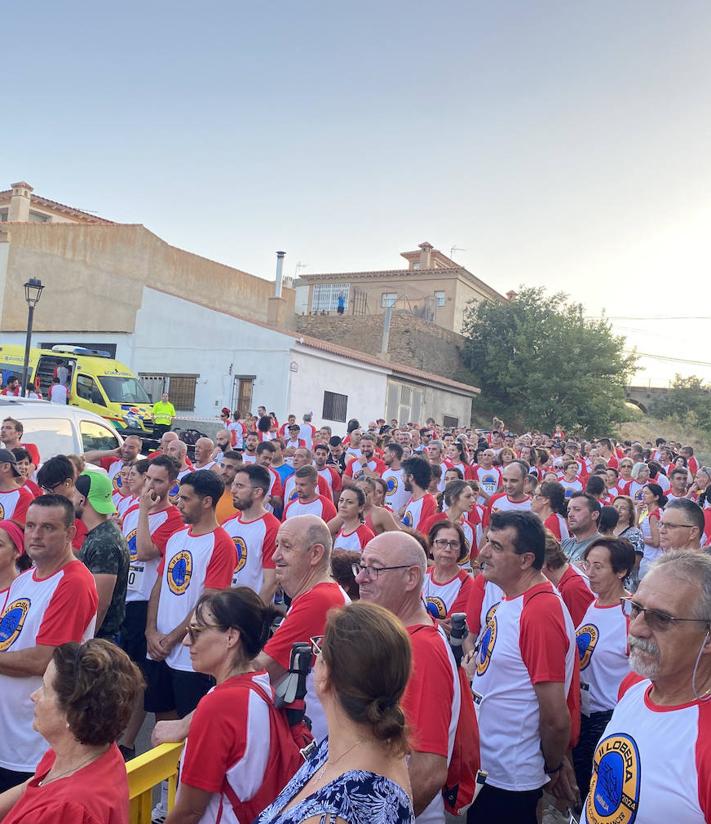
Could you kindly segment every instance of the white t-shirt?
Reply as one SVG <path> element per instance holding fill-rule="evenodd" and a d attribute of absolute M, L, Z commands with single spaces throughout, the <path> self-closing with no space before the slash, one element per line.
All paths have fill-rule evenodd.
<path fill-rule="evenodd" d="M 160 557 L 145 561 L 137 561 L 137 529 L 139 521 L 139 505 L 135 502 L 125 513 L 121 528 L 129 550 L 130 562 L 126 596 L 126 602 L 148 601 L 157 577 Z M 149 529 L 152 541 L 163 556 L 168 540 L 174 532 L 184 529 L 182 518 L 177 507 L 170 505 L 164 509 L 148 515 Z"/>
<path fill-rule="evenodd" d="M 158 632 L 165 634 L 172 632 L 192 611 L 205 589 L 224 589 L 230 586 L 234 567 L 234 545 L 224 529 L 218 527 L 214 531 L 198 536 L 192 536 L 190 528 L 174 533 L 166 544 L 165 556 L 161 559 L 157 574 L 162 578 L 156 624 Z M 172 669 L 193 672 L 188 649 L 181 643 L 177 643 L 164 660 Z"/>
<path fill-rule="evenodd" d="M 633 824 L 703 824 L 711 820 L 711 702 L 694 701 L 677 707 L 655 705 L 649 695 L 652 683 L 648 680 L 642 680 L 628 687 L 619 702 L 595 750 L 590 790 L 584 806 L 580 824 Z"/>
<path fill-rule="evenodd" d="M 93 576 L 81 561 L 73 560 L 49 577 L 42 579 L 36 577 L 36 570 L 31 569 L 18 576 L 11 584 L 0 620 L 0 654 L 30 649 L 38 645 L 57 646 L 70 641 L 82 642 L 94 636 L 98 598 Z M 14 677 L 0 674 L 0 767 L 17 772 L 33 772 L 47 747 L 47 743 L 33 727 L 33 704 L 29 696 L 43 683 L 40 676 Z"/>
<path fill-rule="evenodd" d="M 264 569 L 275 569 L 273 557 L 276 546 L 276 538 L 280 523 L 271 513 L 267 512 L 262 516 L 252 521 L 244 521 L 240 512 L 227 520 L 221 525 L 233 542 L 236 555 L 236 563 L 232 578 L 232 587 L 246 586 L 259 593 L 263 585 Z"/>
<path fill-rule="evenodd" d="M 67 405 L 67 387 L 61 384 L 52 384 L 50 391 L 50 402 L 55 403 Z"/>
<path fill-rule="evenodd" d="M 402 507 L 407 503 L 411 495 L 405 488 L 405 472 L 403 469 L 395 470 L 388 468 L 382 473 L 382 479 L 386 482 L 387 488 L 385 502 L 394 512 L 399 512 Z"/>
<path fill-rule="evenodd" d="M 629 620 L 624 614 L 620 604 L 608 607 L 597 606 L 597 602 L 593 602 L 588 608 L 576 632 L 578 652 L 580 660 L 581 702 L 581 711 L 586 715 L 595 712 L 609 711 L 616 706 L 621 682 L 629 672 L 628 649 L 627 639 Z"/>

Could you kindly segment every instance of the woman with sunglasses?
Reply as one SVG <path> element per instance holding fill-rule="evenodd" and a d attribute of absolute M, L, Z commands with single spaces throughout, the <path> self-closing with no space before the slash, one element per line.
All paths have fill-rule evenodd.
<path fill-rule="evenodd" d="M 253 662 L 266 642 L 276 611 L 265 605 L 254 591 L 244 586 L 205 594 L 198 601 L 183 643 L 188 646 L 193 670 L 213 676 L 217 684 L 199 703 L 192 718 L 182 762 L 176 803 L 165 824 L 207 824 L 220 821 L 251 822 L 278 794 L 301 764 L 301 757 L 283 714 L 274 706 L 274 697 L 267 672 L 256 669 Z"/>
<path fill-rule="evenodd" d="M 583 562 L 589 585 L 596 598 L 588 607 L 576 630 L 578 651 L 580 662 L 581 702 L 581 731 L 578 745 L 573 749 L 573 762 L 581 798 L 585 799 L 589 788 L 594 750 L 616 706 L 619 686 L 629 671 L 627 639 L 628 621 L 623 612 L 621 599 L 628 596 L 624 583 L 634 566 L 635 554 L 632 545 L 624 539 L 603 538 L 595 541 L 585 549 Z"/>
<path fill-rule="evenodd" d="M 423 582 L 422 595 L 429 613 L 440 622 L 446 622 L 444 626 L 445 630 L 449 629 L 449 619 L 454 612 L 465 612 L 474 579 L 459 565 L 468 554 L 465 536 L 460 525 L 446 520 L 434 524 L 428 533 L 428 541 L 434 564 L 428 568 Z"/>
<path fill-rule="evenodd" d="M 411 824 L 414 820 L 406 756 L 408 748 L 404 716 L 399 704 L 411 672 L 411 648 L 407 632 L 391 612 L 376 605 L 359 601 L 329 613 L 324 636 L 312 639 L 316 656 L 314 675 L 316 689 L 327 717 L 329 734 L 274 801 L 258 818 L 256 824 L 298 824 L 302 822 L 392 824 Z"/>

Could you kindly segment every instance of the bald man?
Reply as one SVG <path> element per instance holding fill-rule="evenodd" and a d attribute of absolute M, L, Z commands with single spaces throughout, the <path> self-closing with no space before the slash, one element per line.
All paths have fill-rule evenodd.
<path fill-rule="evenodd" d="M 308 643 L 312 637 L 324 634 L 327 613 L 331 609 L 351 602 L 346 593 L 331 577 L 330 564 L 332 545 L 332 538 L 326 522 L 314 515 L 302 515 L 290 519 L 282 524 L 277 535 L 276 549 L 273 556 L 277 583 L 292 600 L 291 606 L 285 618 L 256 661 L 256 669 L 267 669 L 273 685 L 278 684 L 288 672 L 291 650 L 295 643 Z M 327 734 L 326 719 L 314 688 L 312 672 L 307 678 L 306 713 L 311 720 L 314 739 L 320 742 Z"/>
<path fill-rule="evenodd" d="M 219 473 L 219 468 L 216 461 L 212 458 L 215 448 L 214 442 L 209 438 L 205 437 L 200 437 L 195 444 L 195 457 L 194 466 L 195 470 L 212 470 Z"/>
<path fill-rule="evenodd" d="M 462 696 L 457 668 L 446 637 L 426 611 L 421 595 L 427 564 L 425 552 L 415 538 L 403 532 L 384 532 L 369 542 L 362 553 L 359 573 L 356 577 L 362 600 L 378 604 L 394 613 L 407 629 L 412 644 L 413 670 L 402 700 L 402 706 L 412 733 L 412 751 L 408 766 L 413 794 L 413 805 L 418 823 L 432 824 L 444 822 L 444 805 L 441 791 L 445 784 L 459 717 Z"/>
<path fill-rule="evenodd" d="M 133 464 L 140 454 L 142 447 L 142 439 L 134 434 L 126 437 L 120 447 L 110 450 L 90 450 L 84 453 L 83 457 L 85 461 L 99 466 L 106 470 L 112 482 L 115 492 L 121 488 L 121 470 L 125 464 Z"/>
<path fill-rule="evenodd" d="M 167 454 L 167 447 L 170 442 L 179 440 L 178 434 L 173 431 L 167 431 L 162 434 L 160 440 L 158 449 L 151 453 L 147 459 L 151 460 L 161 455 Z"/>

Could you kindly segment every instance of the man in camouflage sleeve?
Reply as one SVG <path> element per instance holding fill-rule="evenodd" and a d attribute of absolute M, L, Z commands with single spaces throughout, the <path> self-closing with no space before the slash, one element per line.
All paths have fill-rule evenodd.
<path fill-rule="evenodd" d="M 126 540 L 111 517 L 116 511 L 112 498 L 113 487 L 108 475 L 95 471 L 86 471 L 75 482 L 74 504 L 77 517 L 82 520 L 87 529 L 87 533 L 78 556 L 94 576 L 98 597 L 98 605 L 95 636 L 117 642 L 119 631 L 125 615 L 125 604 L 130 558 Z"/>

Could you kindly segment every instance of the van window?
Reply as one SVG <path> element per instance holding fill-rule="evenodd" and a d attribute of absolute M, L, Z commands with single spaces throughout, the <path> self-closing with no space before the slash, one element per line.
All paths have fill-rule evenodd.
<path fill-rule="evenodd" d="M 76 385 L 76 391 L 78 396 L 82 399 L 95 404 L 107 406 L 100 391 L 93 378 L 81 374 L 77 376 Z"/>
<path fill-rule="evenodd" d="M 84 452 L 92 450 L 110 450 L 118 448 L 120 445 L 118 437 L 114 431 L 108 427 L 92 421 L 81 420 L 80 423 L 80 433 Z"/>
<path fill-rule="evenodd" d="M 35 443 L 39 450 L 42 463 L 57 454 L 69 454 L 75 452 L 77 447 L 75 443 L 72 426 L 70 420 L 59 418 L 42 419 L 38 418 L 24 418 L 18 414 L 24 428 L 23 441 L 29 443 Z"/>
<path fill-rule="evenodd" d="M 132 403 L 149 404 L 152 403 L 144 388 L 135 377 L 105 376 L 99 376 L 99 381 L 111 403 Z"/>

